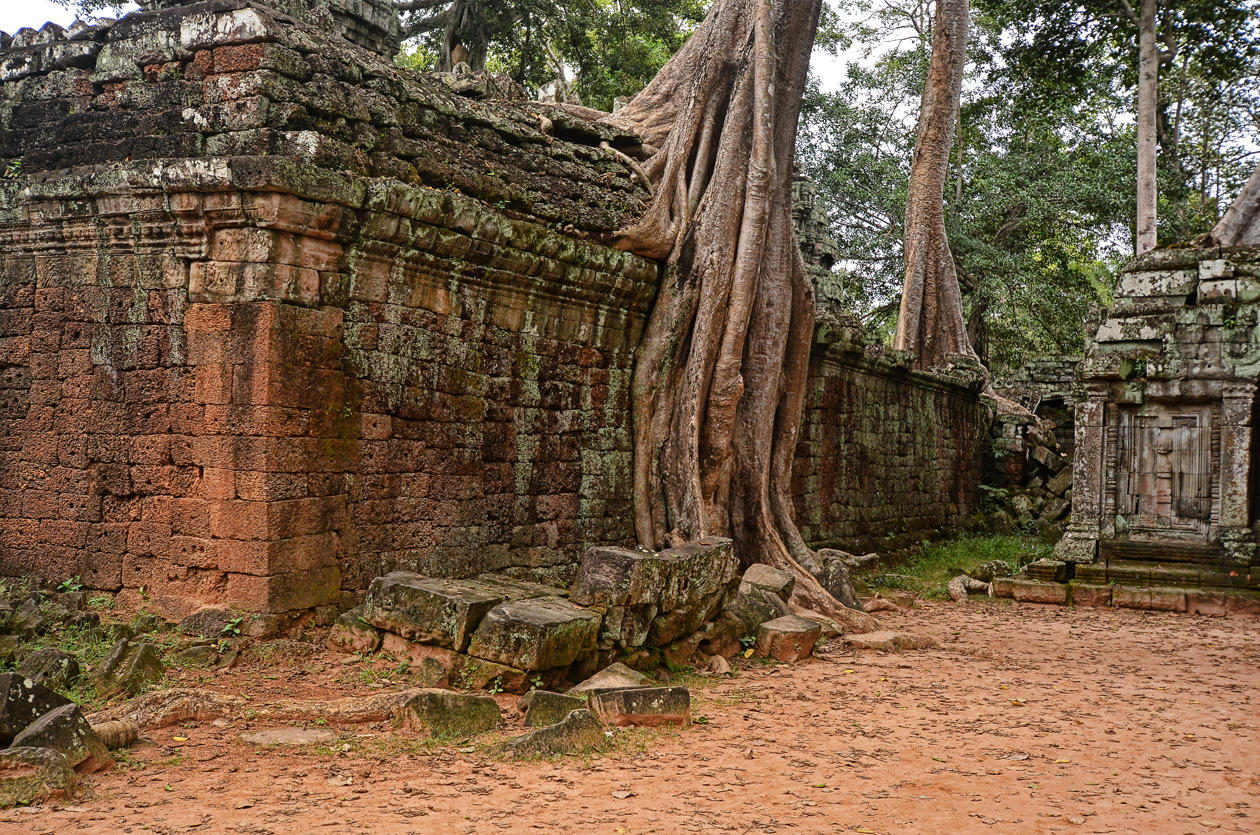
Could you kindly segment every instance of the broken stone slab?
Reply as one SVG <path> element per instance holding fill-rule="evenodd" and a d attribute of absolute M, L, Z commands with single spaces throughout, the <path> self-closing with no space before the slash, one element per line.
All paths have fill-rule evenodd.
<path fill-rule="evenodd" d="M 1011 576 L 1012 572 L 1008 563 L 1002 560 L 991 560 L 979 564 L 966 572 L 970 578 L 986 583 L 991 583 L 996 577 Z"/>
<path fill-rule="evenodd" d="M 777 596 L 784 601 L 790 599 L 795 583 L 795 577 L 789 572 L 781 570 L 765 564 L 755 563 L 746 569 L 742 578 L 740 590 L 744 591 L 747 586 L 761 589 Z"/>
<path fill-rule="evenodd" d="M 552 725 L 541 727 L 508 741 L 504 746 L 504 752 L 516 759 L 561 754 L 581 753 L 599 746 L 605 739 L 603 726 L 589 709 L 578 709 L 571 712 L 561 721 Z"/>
<path fill-rule="evenodd" d="M 426 732 L 430 737 L 461 738 L 493 730 L 501 721 L 500 709 L 494 699 L 488 696 L 458 693 L 445 690 L 431 689 L 415 693 L 395 714 L 394 721 L 409 730 Z"/>
<path fill-rule="evenodd" d="M 14 737 L 13 747 L 50 748 L 63 754 L 71 767 L 89 771 L 96 771 L 111 766 L 115 760 L 76 704 L 71 703 L 56 708 L 40 716 Z"/>
<path fill-rule="evenodd" d="M 381 631 L 363 619 L 364 607 L 361 605 L 341 614 L 334 623 L 328 636 L 328 648 L 338 652 L 368 654 L 375 652 L 381 645 L 382 639 Z"/>
<path fill-rule="evenodd" d="M 240 738 L 245 742 L 256 745 L 296 745 L 325 744 L 333 742 L 337 737 L 337 732 L 327 728 L 284 727 L 258 730 L 240 734 Z"/>
<path fill-rule="evenodd" d="M 214 667 L 220 660 L 219 650 L 215 646 L 208 644 L 194 644 L 175 650 L 170 654 L 169 659 L 175 666 L 206 668 Z"/>
<path fill-rule="evenodd" d="M 1062 470 L 1047 483 L 1047 488 L 1056 495 L 1061 496 L 1072 486 L 1073 478 L 1072 468 L 1066 468 Z"/>
<path fill-rule="evenodd" d="M 485 614 L 503 601 L 502 594 L 482 582 L 424 577 L 410 572 L 399 571 L 375 578 L 370 585 L 363 607 L 363 617 L 369 624 L 409 639 L 464 651 L 474 630 Z"/>
<path fill-rule="evenodd" d="M 753 636 L 761 624 L 774 619 L 792 614 L 789 604 L 777 595 L 758 587 L 750 587 L 746 589 L 742 586 L 739 591 L 726 605 L 721 616 L 733 618 L 739 627 L 740 633 L 738 637 Z"/>
<path fill-rule="evenodd" d="M 51 688 L 61 688 L 73 683 L 80 677 L 80 666 L 77 656 L 51 647 L 46 647 L 30 654 L 18 665 L 17 672 L 31 680 Z"/>
<path fill-rule="evenodd" d="M 135 696 L 148 685 L 160 681 L 165 673 L 165 665 L 162 660 L 160 651 L 156 645 L 148 642 L 135 643 L 125 638 L 119 640 L 110 654 L 92 673 L 92 678 L 98 690 L 104 695 L 123 691 Z"/>
<path fill-rule="evenodd" d="M 544 670 L 567 665 L 595 651 L 600 623 L 600 615 L 563 599 L 543 597 L 504 602 L 488 610 L 468 643 L 468 654 L 473 656 L 527 671 Z"/>
<path fill-rule="evenodd" d="M 516 600 L 535 597 L 568 597 L 569 591 L 552 586 L 511 577 L 505 575 L 489 573 L 478 575 L 477 580 L 491 587 L 497 592 L 501 594 L 504 600 Z"/>
<path fill-rule="evenodd" d="M 219 638 L 230 632 L 233 627 L 241 622 L 242 616 L 234 614 L 230 609 L 220 606 L 206 606 L 195 611 L 180 621 L 177 628 L 182 634 L 210 638 Z"/>
<path fill-rule="evenodd" d="M 521 697 L 520 706 L 525 713 L 524 723 L 525 727 L 541 727 L 555 724 L 566 718 L 572 711 L 589 707 L 587 701 L 583 698 L 542 690 L 532 690 Z"/>
<path fill-rule="evenodd" d="M 410 676 L 423 687 L 442 688 L 455 687 L 466 690 L 484 689 L 493 686 L 506 692 L 524 693 L 530 685 L 528 674 L 524 671 L 482 659 L 474 658 L 449 649 L 411 641 L 392 633 L 384 633 L 380 650 L 408 663 Z"/>
<path fill-rule="evenodd" d="M 569 596 L 575 604 L 606 609 L 613 607 L 639 606 L 659 603 L 659 590 L 664 587 L 668 576 L 668 563 L 656 553 L 646 549 L 629 549 L 617 547 L 597 547 L 586 550 L 581 560 Z"/>
<path fill-rule="evenodd" d="M 815 621 L 795 615 L 787 615 L 762 624 L 758 629 L 755 651 L 762 656 L 771 657 L 782 662 L 791 663 L 809 657 L 822 631 L 821 625 Z"/>
<path fill-rule="evenodd" d="M 619 662 L 615 662 L 567 691 L 565 695 L 576 696 L 592 696 L 603 691 L 649 686 L 653 685 L 652 680 L 647 676 Z"/>
<path fill-rule="evenodd" d="M 604 614 L 599 635 L 600 646 L 606 648 L 616 647 L 630 648 L 643 646 L 647 642 L 651 626 L 658 613 L 658 608 L 654 603 L 629 606 L 611 606 Z"/>
<path fill-rule="evenodd" d="M 66 757 L 59 752 L 48 748 L 13 747 L 0 751 L 0 808 L 31 804 L 46 799 L 69 796 L 75 789 L 75 774 Z"/>
<path fill-rule="evenodd" d="M 69 700 L 50 689 L 19 674 L 0 674 L 0 747 L 10 744 L 14 737 L 41 716 L 57 708 L 72 704 Z"/>
<path fill-rule="evenodd" d="M 689 600 L 680 606 L 657 615 L 648 629 L 647 645 L 662 647 L 682 637 L 693 633 L 719 613 L 726 599 L 726 589 L 719 589 L 706 596 L 695 600 Z"/>
<path fill-rule="evenodd" d="M 936 641 L 928 636 L 885 630 L 874 632 L 845 636 L 845 641 L 848 646 L 858 649 L 864 649 L 888 652 L 930 648 L 936 646 Z"/>
<path fill-rule="evenodd" d="M 739 563 L 734 553 L 732 540 L 720 537 L 707 537 L 659 552 L 657 556 L 665 561 L 667 570 L 666 584 L 660 591 L 658 606 L 663 613 L 696 605 L 718 593 L 724 591 L 738 575 Z"/>
<path fill-rule="evenodd" d="M 655 726 L 671 724 L 684 725 L 690 723 L 690 696 L 687 687 L 675 686 L 671 687 L 651 687 L 606 691 L 591 696 L 591 710 L 600 721 L 608 725 L 623 726 Z"/>

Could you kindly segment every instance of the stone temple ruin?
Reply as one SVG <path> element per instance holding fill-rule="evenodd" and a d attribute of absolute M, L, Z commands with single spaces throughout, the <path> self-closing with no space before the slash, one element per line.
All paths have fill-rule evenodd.
<path fill-rule="evenodd" d="M 1030 565 L 1025 580 L 1007 581 L 1005 592 L 1022 599 L 1219 613 L 1235 609 L 1255 610 L 1260 577 L 1256 540 L 1260 517 L 1257 489 L 1260 484 L 1255 448 L 1260 349 L 1256 317 L 1260 306 L 1260 254 L 1254 246 L 1161 249 L 1134 260 L 1121 275 L 1114 304 L 1102 318 L 1081 362 L 1077 387 L 1076 438 L 1071 522 L 1051 561 Z"/>
<path fill-rule="evenodd" d="M 79 581 L 178 616 L 207 603 L 280 618 L 329 620 L 362 601 L 373 579 L 400 570 L 442 579 L 490 574 L 552 585 L 571 583 L 581 555 L 592 546 L 633 546 L 628 395 L 633 354 L 660 278 L 657 263 L 609 247 L 613 233 L 642 211 L 648 194 L 619 153 L 641 153 L 638 139 L 540 102 L 486 98 L 512 91 L 399 70 L 382 0 L 211 0 L 186 6 L 157 1 L 119 20 L 64 31 L 53 25 L 0 38 L 0 322 L 0 573 Z M 859 327 L 831 317 L 818 326 L 794 482 L 797 519 L 811 544 L 858 548 L 891 534 L 917 537 L 964 522 L 976 508 L 987 426 L 975 376 L 913 373 L 904 358 L 870 345 Z M 828 251 L 816 242 L 808 252 L 822 266 Z"/>

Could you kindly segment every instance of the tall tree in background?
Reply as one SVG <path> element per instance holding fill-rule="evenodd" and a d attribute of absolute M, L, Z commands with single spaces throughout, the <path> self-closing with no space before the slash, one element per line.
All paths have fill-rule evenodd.
<path fill-rule="evenodd" d="M 664 276 L 637 355 L 633 384 L 635 523 L 640 542 L 655 547 L 715 534 L 732 536 L 742 562 L 764 562 L 791 571 L 797 578 L 794 600 L 859 630 L 874 627 L 870 616 L 844 608 L 814 577 L 822 568 L 795 526 L 789 484 L 801 416 L 814 319 L 813 289 L 805 271 L 791 220 L 791 185 L 798 114 L 822 0 L 718 0 L 701 27 L 640 94 L 609 121 L 634 131 L 659 150 L 644 166 L 655 193 L 644 217 L 621 235 L 621 247 L 665 262 Z"/>
<path fill-rule="evenodd" d="M 1139 255 L 1157 246 L 1157 203 L 1156 114 L 1158 91 L 1159 52 L 1156 42 L 1156 0 L 1140 0 L 1140 15 L 1134 18 L 1138 29 L 1137 135 L 1136 208 L 1135 250 Z M 1119 0 L 1132 19 L 1134 11 L 1128 0 Z"/>
<path fill-rule="evenodd" d="M 1137 175 L 1134 250 L 1140 252 L 1154 246 L 1159 219 L 1160 188 L 1170 188 L 1178 199 L 1187 194 L 1184 156 L 1189 149 L 1182 141 L 1182 103 L 1196 85 L 1207 87 L 1207 99 L 1227 96 L 1227 88 L 1252 73 L 1260 50 L 1260 4 L 1255 0 L 976 0 L 978 8 L 993 16 L 1013 39 L 1004 52 L 1009 76 L 1021 78 L 1021 86 L 1029 95 L 1024 106 L 1037 107 L 1048 97 L 1076 97 L 1102 80 L 1137 92 Z M 1209 211 L 1197 214 L 1199 224 L 1211 225 L 1223 207 L 1215 200 Z M 1205 229 L 1165 228 L 1165 234 L 1182 239 Z M 1156 154 L 1160 168 L 1171 176 L 1157 175 Z M 1159 82 L 1161 73 L 1174 84 Z M 1174 209 L 1173 220 L 1184 215 Z"/>
<path fill-rule="evenodd" d="M 944 366 L 951 354 L 977 357 L 969 341 L 956 269 L 946 234 L 943 197 L 958 116 L 965 65 L 969 18 L 968 0 L 937 0 L 931 58 L 923 91 L 917 135 L 906 201 L 905 224 L 905 276 L 894 347 L 913 353 L 916 368 Z"/>

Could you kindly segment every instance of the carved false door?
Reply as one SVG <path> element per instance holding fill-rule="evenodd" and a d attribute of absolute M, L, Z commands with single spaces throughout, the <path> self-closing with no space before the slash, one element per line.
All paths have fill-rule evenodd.
<path fill-rule="evenodd" d="M 1214 450 L 1211 406 L 1168 407 L 1149 405 L 1140 409 L 1120 410 L 1116 441 L 1116 519 L 1118 532 L 1127 531 L 1133 539 L 1170 538 L 1206 541 L 1212 514 L 1212 458 Z"/>

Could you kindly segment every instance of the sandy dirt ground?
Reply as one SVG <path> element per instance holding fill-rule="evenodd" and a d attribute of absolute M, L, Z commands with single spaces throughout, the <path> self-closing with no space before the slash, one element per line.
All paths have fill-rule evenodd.
<path fill-rule="evenodd" d="M 255 747 L 239 740 L 242 724 L 179 726 L 154 731 L 112 772 L 85 777 L 85 792 L 67 804 L 0 812 L 0 831 L 31 833 L 342 833 L 711 833 L 1025 833 L 1187 833 L 1260 832 L 1260 621 L 1114 610 L 1072 610 L 998 601 L 973 602 L 965 606 L 937 603 L 904 615 L 882 616 L 890 627 L 935 636 L 939 648 L 902 653 L 852 652 L 833 640 L 812 660 L 790 667 L 743 661 L 733 677 L 692 679 L 694 724 L 684 730 L 631 730 L 617 733 L 606 752 L 521 765 L 489 754 L 492 738 L 433 746 L 383 726 L 347 726 L 330 745 Z M 380 692 L 381 683 L 327 652 L 289 667 L 279 660 L 214 674 L 187 673 L 203 686 L 267 697 Z M 505 715 L 519 726 L 514 697 L 500 696 Z"/>

